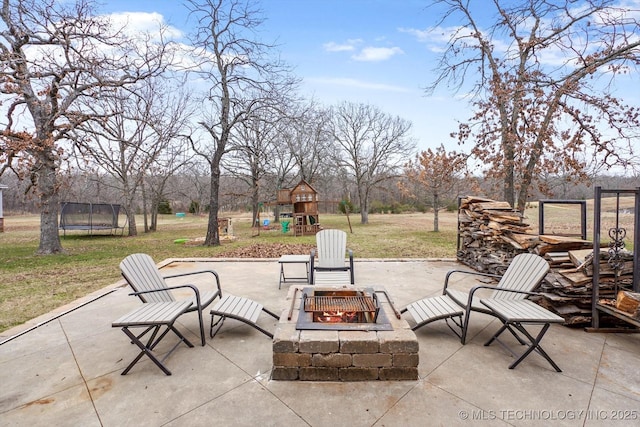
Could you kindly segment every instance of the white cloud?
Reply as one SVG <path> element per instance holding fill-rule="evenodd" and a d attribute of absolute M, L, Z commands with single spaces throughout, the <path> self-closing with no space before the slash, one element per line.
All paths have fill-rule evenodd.
<path fill-rule="evenodd" d="M 324 44 L 323 47 L 326 51 L 331 52 L 355 51 L 356 46 L 362 43 L 362 39 L 350 39 L 343 43 L 329 42 Z"/>
<path fill-rule="evenodd" d="M 162 15 L 158 13 L 154 12 L 149 13 L 145 12 L 122 12 L 120 13 L 113 13 L 108 16 L 115 28 L 122 28 L 129 34 L 133 35 L 141 33 L 149 34 L 155 39 L 159 39 L 161 27 L 164 39 L 179 39 L 183 37 L 183 32 L 175 27 L 167 25 Z"/>
<path fill-rule="evenodd" d="M 410 90 L 404 87 L 370 82 L 349 78 L 307 78 L 306 81 L 317 84 L 337 86 L 345 86 L 353 88 L 357 88 L 371 90 L 393 92 L 411 92 Z"/>
<path fill-rule="evenodd" d="M 425 43 L 432 43 L 443 44 L 449 43 L 454 34 L 460 33 L 461 36 L 465 32 L 470 34 L 469 30 L 459 26 L 444 27 L 438 26 L 436 27 L 431 27 L 423 30 L 411 28 L 399 28 L 398 31 L 412 35 L 416 38 L 418 42 Z"/>
<path fill-rule="evenodd" d="M 399 32 L 413 35 L 420 42 L 426 42 L 431 40 L 432 36 L 433 29 L 420 30 L 418 29 L 400 27 L 398 30 Z"/>
<path fill-rule="evenodd" d="M 366 61 L 371 62 L 387 60 L 395 55 L 401 54 L 405 53 L 399 47 L 364 47 L 361 51 L 352 55 L 352 59 L 358 61 Z M 350 39 L 342 43 L 330 42 L 323 44 L 324 50 L 328 52 L 355 52 L 359 46 L 363 43 L 363 39 Z"/>
<path fill-rule="evenodd" d="M 429 51 L 439 54 L 444 53 L 449 46 L 452 39 L 457 38 L 471 38 L 471 32 L 469 29 L 459 26 L 451 26 L 447 27 L 437 26 L 424 29 L 406 28 L 402 27 L 397 29 L 400 32 L 409 34 L 415 37 L 418 42 L 426 45 Z"/>
<path fill-rule="evenodd" d="M 386 48 L 388 47 L 365 47 L 357 54 L 352 56 L 352 59 L 359 61 L 365 61 L 370 62 L 387 60 L 396 55 L 405 53 L 400 48 L 396 47 Z"/>

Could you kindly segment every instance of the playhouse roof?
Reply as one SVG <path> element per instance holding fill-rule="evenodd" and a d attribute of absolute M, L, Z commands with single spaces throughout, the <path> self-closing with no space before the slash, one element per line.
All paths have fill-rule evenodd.
<path fill-rule="evenodd" d="M 290 190 L 291 194 L 302 193 L 313 193 L 317 194 L 317 192 L 314 187 L 309 184 L 306 180 L 302 179 L 293 189 Z"/>

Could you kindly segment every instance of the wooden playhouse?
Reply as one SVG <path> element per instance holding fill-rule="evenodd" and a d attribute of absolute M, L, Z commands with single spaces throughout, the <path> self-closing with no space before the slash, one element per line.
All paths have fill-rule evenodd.
<path fill-rule="evenodd" d="M 292 206 L 291 218 L 292 226 L 295 236 L 308 235 L 315 235 L 320 229 L 318 209 L 318 193 L 312 186 L 303 179 L 295 186 L 291 189 L 283 189 L 278 191 L 278 205 L 288 205 Z"/>

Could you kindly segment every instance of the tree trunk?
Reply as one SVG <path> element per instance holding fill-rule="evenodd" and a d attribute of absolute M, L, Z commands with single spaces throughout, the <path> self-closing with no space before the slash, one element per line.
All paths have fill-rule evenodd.
<path fill-rule="evenodd" d="M 260 227 L 261 225 L 258 220 L 260 207 L 259 200 L 259 188 L 257 180 L 253 179 L 252 182 L 252 191 L 251 195 L 252 213 L 252 227 Z"/>
<path fill-rule="evenodd" d="M 150 231 L 154 232 L 157 231 L 158 211 L 157 207 L 156 209 L 153 209 L 151 213 L 151 220 Z"/>
<path fill-rule="evenodd" d="M 279 223 L 280 221 L 280 207 L 277 203 L 274 207 L 274 223 Z"/>
<path fill-rule="evenodd" d="M 358 191 L 360 207 L 361 223 L 362 224 L 368 224 L 368 193 L 363 189 L 359 189 Z"/>
<path fill-rule="evenodd" d="M 361 214 L 360 212 L 361 218 L 361 224 L 368 224 L 368 212 L 365 210 L 361 210 Z"/>
<path fill-rule="evenodd" d="M 128 220 L 128 235 L 131 236 L 137 236 L 137 229 L 135 213 L 135 208 L 134 210 L 133 206 L 131 210 L 127 210 Z"/>
<path fill-rule="evenodd" d="M 142 194 L 143 213 L 143 217 L 144 233 L 145 233 L 149 232 L 148 219 L 148 211 L 147 202 L 146 187 L 144 182 L 144 180 L 140 186 L 140 187 Z"/>
<path fill-rule="evenodd" d="M 37 187 L 40 192 L 41 209 L 40 224 L 40 240 L 38 254 L 51 254 L 64 252 L 61 243 L 58 230 L 59 203 L 57 189 L 57 168 L 50 152 L 45 149 L 39 156 L 39 161 L 42 165 L 36 170 L 39 170 Z"/>
<path fill-rule="evenodd" d="M 219 196 L 220 176 L 219 161 L 216 166 L 215 161 L 211 165 L 211 178 L 210 182 L 211 186 L 210 195 L 210 207 L 207 230 L 204 245 L 207 246 L 220 246 L 220 239 L 218 225 Z"/>
<path fill-rule="evenodd" d="M 277 223 L 281 222 L 280 221 L 280 217 L 281 209 L 280 205 L 276 203 L 275 207 L 274 208 L 274 221 Z M 276 198 L 283 186 L 283 179 L 280 177 L 278 177 L 276 183 Z"/>
<path fill-rule="evenodd" d="M 515 152 L 514 152 L 513 146 L 508 140 L 506 142 L 507 136 L 503 136 L 503 146 L 504 156 L 503 165 L 504 169 L 503 192 L 504 200 L 508 202 L 515 209 L 515 184 L 514 161 Z"/>
<path fill-rule="evenodd" d="M 154 195 L 151 200 L 151 205 L 149 214 L 150 218 L 150 225 L 148 229 L 149 232 L 153 232 L 157 231 L 157 221 L 159 209 L 160 200 L 159 196 Z M 145 229 L 146 227 L 146 217 L 145 219 Z"/>
<path fill-rule="evenodd" d="M 129 193 L 127 188 L 125 191 L 125 208 L 127 213 L 128 229 L 128 235 L 132 237 L 133 236 L 137 236 L 137 228 L 135 216 L 135 212 L 136 210 L 131 197 Z"/>
<path fill-rule="evenodd" d="M 433 231 L 435 232 L 439 232 L 439 196 L 437 193 L 433 193 L 433 204 L 434 214 Z"/>
<path fill-rule="evenodd" d="M 136 210 L 133 201 L 133 196 L 129 187 L 129 182 L 125 179 L 123 183 L 123 189 L 125 208 L 127 214 L 128 230 L 128 236 L 137 236 L 137 229 L 135 215 Z"/>

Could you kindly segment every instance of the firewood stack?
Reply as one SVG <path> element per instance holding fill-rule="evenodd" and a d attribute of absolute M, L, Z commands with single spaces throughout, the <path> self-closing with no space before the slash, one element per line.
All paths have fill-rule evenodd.
<path fill-rule="evenodd" d="M 537 244 L 539 240 L 537 235 L 529 234 L 531 229 L 528 224 L 523 223 L 523 217 L 518 211 L 514 211 L 510 203 L 475 197 L 467 197 L 460 200 L 458 220 L 460 245 L 457 256 L 459 261 L 481 272 L 496 274 L 503 274 L 510 262 L 517 254 L 527 251 L 529 247 Z"/>
<path fill-rule="evenodd" d="M 550 264 L 551 270 L 536 291 L 543 292 L 543 297 L 535 298 L 537 303 L 563 316 L 569 325 L 583 325 L 591 322 L 591 261 L 586 258 L 592 251 L 592 242 L 576 238 L 553 235 L 540 235 L 532 233 L 531 227 L 523 221 L 523 215 L 513 210 L 509 203 L 474 197 L 466 197 L 461 200 L 459 212 L 459 233 L 460 245 L 457 256 L 459 261 L 480 272 L 496 274 L 503 274 L 513 258 L 519 253 L 530 252 L 544 256 Z M 614 292 L 615 284 L 612 280 L 609 287 L 605 286 L 604 292 Z M 601 262 L 601 276 L 606 276 L 606 269 Z"/>
<path fill-rule="evenodd" d="M 460 246 L 457 256 L 459 261 L 479 271 L 502 275 L 511 261 L 517 254 L 527 252 L 535 253 L 545 257 L 549 260 L 552 267 L 567 266 L 570 261 L 566 251 L 593 247 L 591 242 L 576 238 L 553 235 L 540 235 L 532 233 L 530 225 L 523 222 L 523 215 L 512 208 L 508 202 L 492 200 L 472 196 L 461 199 L 459 211 L 459 232 Z"/>
<path fill-rule="evenodd" d="M 543 292 L 543 297 L 536 301 L 542 306 L 552 310 L 564 317 L 567 325 L 578 325 L 589 324 L 591 319 L 593 261 L 593 249 L 569 251 L 568 256 L 571 265 L 556 268 L 545 280 L 541 285 L 539 291 Z M 617 273 L 608 262 L 609 254 L 605 251 L 601 251 L 599 262 L 599 290 L 600 302 L 616 306 L 616 296 L 623 290 L 632 288 L 633 276 L 633 254 L 628 251 L 624 251 L 619 255 L 624 263 Z"/>

